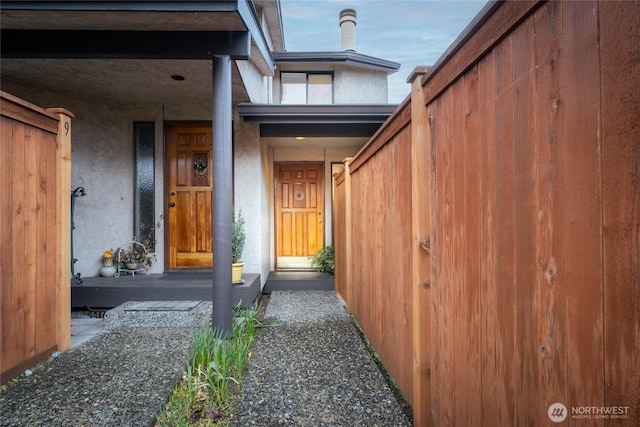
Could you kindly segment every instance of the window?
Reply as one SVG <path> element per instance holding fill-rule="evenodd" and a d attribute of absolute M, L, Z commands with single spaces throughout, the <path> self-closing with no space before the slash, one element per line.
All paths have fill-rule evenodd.
<path fill-rule="evenodd" d="M 154 199 L 155 185 L 154 178 L 155 166 L 154 161 L 155 127 L 153 122 L 134 122 L 134 129 L 135 182 L 134 195 L 134 235 L 141 241 L 150 240 L 152 250 L 155 249 L 154 220 Z"/>
<path fill-rule="evenodd" d="M 329 73 L 313 73 L 283 72 L 281 75 L 282 94 L 281 99 L 281 104 L 333 104 L 333 84 L 332 86 L 333 75 Z"/>

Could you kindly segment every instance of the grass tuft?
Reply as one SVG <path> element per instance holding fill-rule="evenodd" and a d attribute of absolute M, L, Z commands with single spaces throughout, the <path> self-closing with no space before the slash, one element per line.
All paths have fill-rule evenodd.
<path fill-rule="evenodd" d="M 156 426 L 225 426 L 233 416 L 232 394 L 238 387 L 243 376 L 246 363 L 250 356 L 250 349 L 257 336 L 259 328 L 263 326 L 261 319 L 264 311 L 258 303 L 244 309 L 238 303 L 233 310 L 233 336 L 228 338 L 220 331 L 209 328 L 197 331 L 194 335 L 190 359 L 182 379 L 156 418 Z"/>

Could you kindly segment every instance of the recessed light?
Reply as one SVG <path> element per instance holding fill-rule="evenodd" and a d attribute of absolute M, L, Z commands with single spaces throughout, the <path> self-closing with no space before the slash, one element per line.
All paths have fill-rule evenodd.
<path fill-rule="evenodd" d="M 295 139 L 301 141 L 306 139 L 306 137 L 304 136 L 296 136 Z"/>
<path fill-rule="evenodd" d="M 171 76 L 172 79 L 178 81 L 184 81 L 185 79 L 185 77 L 181 75 L 175 74 Z"/>

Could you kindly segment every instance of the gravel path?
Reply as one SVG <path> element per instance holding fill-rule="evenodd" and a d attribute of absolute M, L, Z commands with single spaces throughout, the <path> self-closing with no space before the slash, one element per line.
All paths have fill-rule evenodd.
<path fill-rule="evenodd" d="M 245 376 L 237 404 L 237 426 L 407 426 L 411 425 L 372 357 L 366 348 L 351 318 L 333 292 L 326 291 L 306 292 L 282 292 L 272 292 L 265 316 L 265 322 L 277 325 L 262 329 L 256 343 L 248 371 Z"/>
<path fill-rule="evenodd" d="M 236 426 L 407 426 L 411 425 L 362 340 L 351 319 L 333 292 L 299 292 L 274 292 L 267 307 L 265 322 L 275 325 L 261 330 L 236 406 L 237 414 Z M 186 365 L 194 331 L 210 321 L 211 305 L 203 302 L 187 315 L 183 313 L 123 313 L 123 309 L 107 313 L 109 323 L 105 331 L 89 341 L 38 366 L 31 375 L 9 383 L 0 389 L 0 426 L 149 426 L 177 383 Z"/>
<path fill-rule="evenodd" d="M 35 367 L 32 375 L 10 382 L 2 387 L 0 394 L 0 426 L 150 426 L 182 375 L 189 357 L 194 331 L 210 323 L 211 303 L 202 302 L 189 312 L 124 312 L 125 308 L 136 303 L 130 302 L 108 312 L 105 317 L 105 331 L 84 343 Z"/>
<path fill-rule="evenodd" d="M 0 426 L 149 426 L 175 386 L 184 370 L 193 333 L 185 328 L 177 329 L 146 328 L 135 331 L 123 328 L 99 335 L 84 344 L 45 363 L 30 376 L 8 385 L 0 395 Z"/>

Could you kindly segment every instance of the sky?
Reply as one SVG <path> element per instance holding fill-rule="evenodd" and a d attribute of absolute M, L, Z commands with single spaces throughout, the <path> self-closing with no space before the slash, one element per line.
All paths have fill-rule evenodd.
<path fill-rule="evenodd" d="M 484 0 L 303 0 L 280 0 L 285 38 L 285 47 L 288 52 L 305 51 L 340 51 L 340 29 L 338 23 L 339 12 L 347 7 L 357 11 L 356 42 L 356 52 L 399 63 L 401 67 L 399 71 L 389 76 L 389 102 L 394 104 L 402 102 L 410 92 L 410 85 L 405 81 L 415 67 L 421 65 L 433 65 L 463 31 L 488 1 Z"/>

